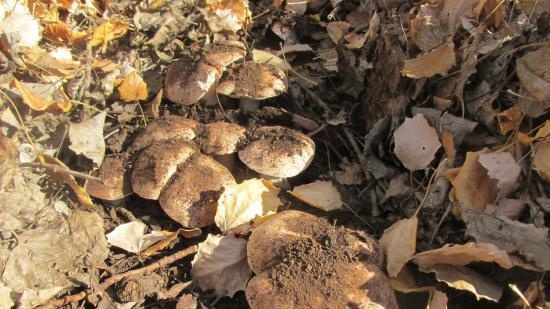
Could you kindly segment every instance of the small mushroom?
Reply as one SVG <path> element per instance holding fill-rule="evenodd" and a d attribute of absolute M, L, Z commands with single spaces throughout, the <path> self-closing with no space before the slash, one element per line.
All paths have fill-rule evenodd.
<path fill-rule="evenodd" d="M 144 130 L 137 135 L 131 145 L 131 151 L 137 151 L 143 149 L 155 143 L 167 140 L 175 140 L 179 139 L 186 140 L 193 140 L 197 135 L 200 130 L 201 124 L 193 120 L 174 115 L 169 115 L 150 123 Z"/>
<path fill-rule="evenodd" d="M 276 67 L 266 64 L 260 64 L 252 61 L 248 61 L 228 72 L 227 76 L 221 80 L 217 88 L 218 92 L 233 98 L 240 98 L 240 108 L 246 111 L 250 111 L 257 110 L 259 105 L 258 100 L 262 100 L 277 96 L 287 91 L 286 77 L 284 71 Z"/>
<path fill-rule="evenodd" d="M 287 211 L 276 214 L 253 230 L 247 245 L 248 264 L 256 274 L 249 282 L 246 289 L 246 297 L 252 309 L 280 308 L 285 309 L 330 308 L 374 308 L 397 309 L 396 299 L 388 279 L 379 267 L 383 259 L 383 255 L 375 240 L 367 236 L 359 237 L 348 229 L 334 227 L 323 219 L 298 211 Z"/>
<path fill-rule="evenodd" d="M 142 150 L 138 157 L 134 163 L 131 179 L 132 188 L 135 193 L 144 198 L 151 199 L 158 199 L 164 187 L 172 177 L 178 170 L 178 166 L 185 163 L 193 155 L 197 153 L 196 149 L 186 142 L 182 140 L 170 141 L 155 143 L 149 147 Z"/>
<path fill-rule="evenodd" d="M 95 181 L 88 181 L 85 187 L 87 193 L 94 197 L 106 200 L 113 201 L 121 199 L 131 194 L 132 192 L 129 177 L 128 161 L 129 159 L 127 155 L 119 156 L 110 155 L 112 156 L 106 156 L 99 171 L 98 178 L 102 179 L 103 183 Z"/>
<path fill-rule="evenodd" d="M 236 157 L 236 153 L 245 140 L 246 138 L 246 129 L 239 125 L 225 122 L 216 122 L 204 125 L 204 129 L 199 141 L 202 153 L 213 156 L 214 159 L 228 168 L 228 170 L 232 170 L 233 168 Z"/>
<path fill-rule="evenodd" d="M 215 42 L 205 46 L 201 55 L 201 60 L 207 64 L 211 66 L 216 67 L 221 72 L 223 72 L 227 66 L 231 64 L 244 58 L 246 54 L 246 46 L 242 43 L 238 41 L 224 41 L 222 42 Z"/>
<path fill-rule="evenodd" d="M 163 188 L 159 198 L 160 204 L 164 211 L 173 219 L 185 227 L 196 228 L 213 224 L 217 206 L 217 201 L 225 186 L 236 183 L 231 173 L 222 165 L 210 157 L 198 153 L 178 167 L 178 170 Z"/>
<path fill-rule="evenodd" d="M 265 176 L 285 178 L 296 176 L 306 169 L 312 161 L 315 153 L 315 143 L 307 136 L 297 131 L 279 126 L 265 126 L 259 128 L 253 133 L 250 141 L 238 154 L 241 161 L 249 168 Z"/>

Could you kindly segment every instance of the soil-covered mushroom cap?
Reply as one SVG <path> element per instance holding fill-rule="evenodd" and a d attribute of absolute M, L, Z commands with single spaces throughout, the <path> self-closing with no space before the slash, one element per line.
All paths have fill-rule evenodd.
<path fill-rule="evenodd" d="M 266 99 L 277 96 L 287 91 L 286 79 L 284 71 L 276 67 L 266 64 L 260 64 L 250 61 L 242 64 L 229 71 L 226 75 L 220 82 L 217 88 L 217 92 L 235 98 L 248 98 L 258 100 Z"/>
<path fill-rule="evenodd" d="M 197 103 L 209 90 L 215 83 L 221 73 L 217 68 L 202 61 L 194 61 L 190 59 L 184 59 L 173 63 L 169 66 L 166 72 L 165 84 L 164 85 L 166 97 L 171 101 L 181 105 L 189 105 Z"/>
<path fill-rule="evenodd" d="M 258 128 L 254 133 L 251 140 L 245 148 L 239 152 L 239 157 L 242 162 L 251 169 L 261 174 L 274 177 L 292 177 L 297 175 L 307 168 L 313 159 L 315 151 L 315 143 L 307 136 L 300 132 L 283 127 L 277 126 L 268 126 Z"/>
<path fill-rule="evenodd" d="M 143 149 L 155 143 L 170 140 L 175 140 L 179 139 L 186 140 L 193 140 L 197 135 L 200 130 L 200 124 L 196 121 L 179 116 L 171 115 L 162 118 L 153 122 L 141 132 L 135 138 L 131 145 L 131 150 L 135 151 Z"/>
<path fill-rule="evenodd" d="M 104 160 L 97 176 L 104 181 L 102 183 L 95 181 L 89 181 L 86 185 L 85 190 L 92 196 L 105 200 L 117 200 L 125 197 L 131 194 L 132 192 L 129 179 L 129 171 L 127 162 L 129 158 L 126 156 L 107 156 Z"/>
<path fill-rule="evenodd" d="M 204 47 L 201 59 L 203 61 L 207 64 L 211 66 L 216 67 L 221 71 L 234 62 L 238 61 L 244 58 L 246 54 L 246 48 L 244 44 L 238 41 L 224 41 L 222 42 L 215 42 L 208 45 Z"/>
<path fill-rule="evenodd" d="M 151 199 L 158 199 L 163 188 L 177 171 L 179 165 L 183 164 L 192 157 L 191 156 L 197 152 L 191 145 L 184 141 L 180 140 L 168 141 L 156 143 L 141 151 L 134 163 L 131 178 L 132 189 L 135 193 L 144 198 Z"/>
<path fill-rule="evenodd" d="M 162 208 L 170 217 L 184 226 L 193 228 L 206 226 L 214 223 L 214 219 L 217 206 L 217 200 L 222 192 L 224 187 L 230 184 L 235 184 L 235 180 L 229 171 L 222 165 L 207 155 L 197 154 L 180 166 L 178 171 L 164 188 L 160 195 L 159 201 Z"/>
<path fill-rule="evenodd" d="M 201 144 L 201 149 L 204 154 L 219 155 L 223 155 L 235 153 L 246 137 L 246 129 L 239 125 L 225 122 L 216 122 L 214 123 L 206 124 L 202 135 Z"/>

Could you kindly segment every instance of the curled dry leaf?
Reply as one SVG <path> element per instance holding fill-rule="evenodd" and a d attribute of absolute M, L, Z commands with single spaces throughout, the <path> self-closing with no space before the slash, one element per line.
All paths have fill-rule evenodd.
<path fill-rule="evenodd" d="M 246 284 L 252 273 L 248 265 L 246 251 L 247 241 L 233 236 L 219 236 L 210 234 L 205 241 L 199 244 L 198 251 L 193 260 L 191 273 L 194 282 L 203 290 L 213 290 L 216 296 L 220 297 L 227 296 L 232 297 L 237 292 L 246 288 Z"/>
<path fill-rule="evenodd" d="M 256 218 L 275 213 L 282 204 L 278 196 L 280 190 L 276 188 L 268 181 L 260 179 L 250 179 L 238 184 L 230 185 L 226 186 L 224 191 L 218 200 L 218 205 L 215 218 L 216 225 L 220 228 L 222 232 L 227 232 L 244 224 L 248 227 L 249 223 Z"/>
<path fill-rule="evenodd" d="M 403 219 L 396 222 L 392 226 L 385 230 L 380 240 L 380 244 L 385 252 L 387 257 L 387 269 L 390 277 L 396 277 L 404 266 L 413 256 L 416 250 L 416 240 L 418 219 L 415 215 L 414 217 Z"/>
<path fill-rule="evenodd" d="M 503 268 L 508 269 L 513 267 L 513 263 L 507 252 L 490 243 L 480 243 L 470 242 L 462 245 L 457 244 L 447 245 L 441 248 L 427 251 L 417 254 L 413 257 L 414 261 L 418 261 L 442 264 L 458 265 L 463 266 L 475 262 L 494 262 Z"/>
<path fill-rule="evenodd" d="M 488 153 L 487 149 L 476 152 L 467 152 L 465 161 L 460 168 L 449 169 L 445 175 L 453 185 L 454 195 L 464 208 L 473 209 L 480 211 L 485 209 L 486 205 L 494 202 L 497 196 L 498 189 L 496 180 L 490 178 L 486 170 L 479 162 L 480 155 Z"/>
<path fill-rule="evenodd" d="M 446 43 L 431 51 L 416 58 L 405 60 L 404 66 L 401 72 L 401 74 L 408 77 L 417 79 L 425 77 L 431 77 L 437 74 L 446 76 L 449 71 L 455 64 L 455 59 L 454 44 L 450 43 Z"/>
<path fill-rule="evenodd" d="M 121 99 L 126 102 L 134 101 L 139 100 L 146 100 L 148 96 L 148 90 L 147 85 L 142 78 L 135 70 L 125 77 L 119 86 L 118 89 Z"/>
<path fill-rule="evenodd" d="M 12 88 L 16 88 L 21 96 L 23 102 L 31 108 L 38 111 L 43 111 L 49 109 L 59 109 L 67 113 L 72 107 L 72 103 L 68 100 L 59 101 L 50 101 L 43 98 L 36 93 L 30 89 L 23 83 L 19 81 L 14 77 L 12 80 L 11 85 Z M 63 91 L 56 88 L 54 91 Z M 57 86 L 51 85 L 52 88 Z"/>
<path fill-rule="evenodd" d="M 436 132 L 434 128 L 430 126 L 422 114 L 418 114 L 412 118 L 406 118 L 403 124 L 394 132 L 395 146 L 395 153 L 407 169 L 414 171 L 426 168 L 430 164 L 441 145 Z"/>
<path fill-rule="evenodd" d="M 112 231 L 106 235 L 108 244 L 125 250 L 132 253 L 139 253 L 153 244 L 166 238 L 162 233 L 153 231 L 151 234 L 145 234 L 147 227 L 144 223 L 137 221 L 132 221 L 118 226 Z"/>
<path fill-rule="evenodd" d="M 103 135 L 103 129 L 105 121 L 106 112 L 101 112 L 93 117 L 80 123 L 71 123 L 69 129 L 69 139 L 72 144 L 68 147 L 77 154 L 82 154 L 93 161 L 98 166 L 100 166 L 103 160 L 105 153 L 105 143 Z"/>
<path fill-rule="evenodd" d="M 294 187 L 293 191 L 289 192 L 291 195 L 312 206 L 325 211 L 329 211 L 341 209 L 343 204 L 341 200 L 340 194 L 337 189 L 332 183 L 331 181 L 322 181 L 318 180 L 312 183 Z"/>
<path fill-rule="evenodd" d="M 533 168 L 539 173 L 541 177 L 547 181 L 550 181 L 550 141 L 547 140 L 540 144 L 536 149 L 534 153 Z"/>
<path fill-rule="evenodd" d="M 487 171 L 488 176 L 492 179 L 497 180 L 497 186 L 500 196 L 504 196 L 515 188 L 521 172 L 521 167 L 516 162 L 513 156 L 507 152 L 493 152 L 479 155 L 479 162 Z"/>

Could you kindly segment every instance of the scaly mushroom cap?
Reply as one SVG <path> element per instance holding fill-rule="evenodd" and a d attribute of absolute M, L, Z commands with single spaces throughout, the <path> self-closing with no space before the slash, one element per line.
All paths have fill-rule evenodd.
<path fill-rule="evenodd" d="M 218 84 L 217 92 L 235 98 L 248 98 L 258 100 L 266 99 L 277 96 L 287 91 L 286 79 L 284 71 L 276 67 L 266 64 L 260 64 L 250 61 L 248 61 L 230 71 Z"/>
<path fill-rule="evenodd" d="M 171 141 L 171 140 L 153 144 L 149 147 L 142 150 L 134 164 L 131 176 L 131 182 L 133 191 L 141 197 L 149 199 L 158 199 L 164 187 L 177 171 L 179 165 L 183 164 L 188 160 L 197 152 L 190 144 L 182 140 Z"/>
<path fill-rule="evenodd" d="M 162 191 L 159 198 L 160 204 L 164 211 L 173 219 L 186 227 L 197 228 L 213 224 L 217 206 L 217 201 L 225 186 L 236 183 L 231 173 L 222 165 L 210 157 L 198 153 L 178 167 L 178 172 L 176 172 Z"/>
<path fill-rule="evenodd" d="M 201 149 L 204 154 L 211 155 L 223 155 L 235 153 L 246 138 L 246 129 L 239 125 L 231 123 L 221 122 L 216 122 L 214 123 L 206 124 L 202 135 L 201 136 Z"/>
<path fill-rule="evenodd" d="M 134 140 L 131 145 L 131 151 L 137 151 L 143 149 L 155 143 L 168 140 L 175 140 L 180 139 L 189 141 L 194 139 L 197 135 L 201 125 L 196 121 L 179 116 L 174 115 L 170 115 L 164 117 L 149 124 Z"/>
<path fill-rule="evenodd" d="M 224 70 L 229 65 L 244 58 L 246 54 L 246 48 L 244 44 L 238 41 L 226 41 L 222 42 L 215 42 L 205 46 L 202 53 L 201 58 L 202 61 L 211 66 L 218 68 L 220 72 Z"/>
<path fill-rule="evenodd" d="M 252 139 L 244 149 L 239 152 L 239 158 L 249 168 L 261 174 L 274 177 L 281 177 L 283 178 L 296 176 L 308 167 L 314 157 L 315 149 L 315 143 L 307 136 L 300 132 L 279 126 L 265 126 L 257 129 L 254 133 Z"/>
<path fill-rule="evenodd" d="M 132 192 L 129 179 L 129 170 L 127 162 L 129 160 L 128 156 L 107 156 L 104 160 L 97 176 L 105 182 L 103 183 L 95 181 L 89 181 L 86 185 L 85 189 L 91 196 L 105 200 L 117 200 L 125 197 L 131 194 Z"/>
<path fill-rule="evenodd" d="M 189 105 L 197 103 L 208 91 L 215 83 L 222 72 L 216 68 L 202 61 L 195 62 L 190 59 L 183 59 L 171 64 L 166 71 L 166 76 L 164 85 L 166 97 L 171 101 L 181 105 Z"/>

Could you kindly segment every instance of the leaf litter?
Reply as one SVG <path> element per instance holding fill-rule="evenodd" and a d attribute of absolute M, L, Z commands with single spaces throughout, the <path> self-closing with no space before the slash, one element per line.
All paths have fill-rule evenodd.
<path fill-rule="evenodd" d="M 439 0 L 419 3 L 408 1 L 201 1 L 64 1 L 57 3 L 10 0 L 0 4 L 0 106 L 2 138 L 0 168 L 2 227 L 0 298 L 2 306 L 28 308 L 46 304 L 80 303 L 89 306 L 141 307 L 156 303 L 168 309 L 178 302 L 222 308 L 267 308 L 285 294 L 284 289 L 258 302 L 246 284 L 262 280 L 262 274 L 252 276 L 246 244 L 275 214 L 303 207 L 291 194 L 330 213 L 311 208 L 303 209 L 336 224 L 377 237 L 386 255 L 383 266 L 394 282 L 407 276 L 417 283 L 399 293 L 400 308 L 509 306 L 547 307 L 548 281 L 542 274 L 547 270 L 550 159 L 548 107 L 549 97 L 548 25 L 550 10 L 546 1 Z M 199 173 L 202 162 L 217 160 L 225 168 L 229 185 L 197 195 L 213 226 L 188 230 L 166 215 L 157 202 L 133 196 L 129 176 L 141 151 L 130 145 L 142 128 L 173 113 L 200 122 L 189 145 L 194 152 L 189 164 Z M 303 131 L 315 142 L 315 156 L 300 176 L 266 180 L 245 166 L 234 153 L 205 153 L 219 148 L 221 141 L 211 137 L 203 125 L 217 122 L 240 124 L 247 132 L 232 145 L 237 152 L 249 144 L 259 126 L 281 126 Z M 185 57 L 190 66 L 200 62 L 218 84 L 247 60 L 284 71 L 284 87 L 277 89 L 278 98 L 255 101 L 251 110 L 239 109 L 247 100 L 230 98 L 211 86 L 204 99 L 212 104 L 176 106 L 163 86 L 167 67 Z M 295 275 L 297 268 L 345 256 L 351 249 L 345 245 L 328 251 L 330 235 L 318 235 L 316 244 L 301 242 L 300 252 L 285 251 L 290 260 L 277 267 Z M 240 42 L 243 60 L 221 66 L 204 52 L 225 41 Z M 139 233 L 118 233 L 118 244 L 131 252 L 106 247 L 114 229 L 141 221 Z M 145 250 L 141 230 L 152 230 L 160 241 Z M 100 187 L 118 198 L 110 201 L 89 198 Z M 413 304 L 411 290 L 427 295 L 421 304 Z M 281 275 L 281 287 L 299 283 Z M 333 297 L 334 307 L 344 307 L 343 298 Z M 253 86 L 259 89 L 268 85 L 255 77 Z M 319 278 L 312 277 L 314 287 L 325 288 Z M 307 308 L 310 298 L 294 298 Z M 273 236 L 285 229 L 274 226 Z M 316 259 L 303 254 L 315 250 Z M 314 268 L 326 270 L 330 263 Z"/>

